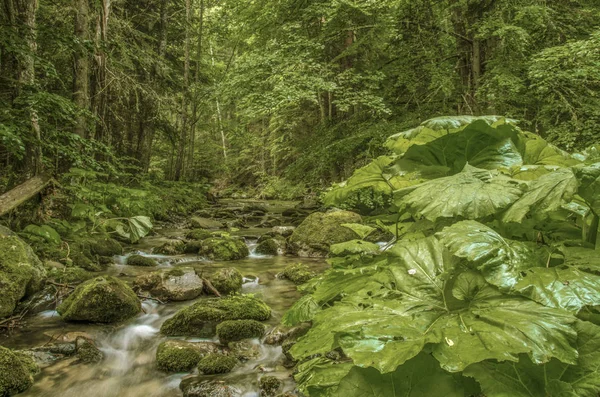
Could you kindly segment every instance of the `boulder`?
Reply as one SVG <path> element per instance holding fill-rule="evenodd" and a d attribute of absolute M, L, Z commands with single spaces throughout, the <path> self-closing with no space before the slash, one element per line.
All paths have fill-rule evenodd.
<path fill-rule="evenodd" d="M 124 282 L 114 277 L 108 276 L 102 276 L 87 281 L 78 286 L 63 302 L 57 309 L 65 321 L 81 321 L 99 323 L 111 323 L 125 320 L 138 314 L 141 310 L 141 305 L 137 296 L 131 288 Z"/>
<path fill-rule="evenodd" d="M 228 354 L 238 359 L 239 361 L 244 362 L 255 359 L 259 357 L 261 353 L 259 344 L 252 341 L 253 340 L 245 339 L 243 340 L 230 342 L 227 344 L 228 350 Z"/>
<path fill-rule="evenodd" d="M 154 267 L 158 265 L 156 261 L 154 259 L 141 255 L 137 254 L 133 254 L 127 258 L 127 260 L 126 264 L 130 266 L 149 267 Z"/>
<path fill-rule="evenodd" d="M 180 385 L 184 397 L 235 397 L 240 395 L 240 392 L 232 387 L 227 385 L 221 381 L 211 380 L 207 380 L 203 378 L 195 376 L 183 379 Z"/>
<path fill-rule="evenodd" d="M 164 301 L 182 301 L 194 299 L 201 295 L 204 287 L 202 279 L 197 274 L 193 268 L 189 267 L 177 267 L 177 268 L 165 271 L 155 272 L 139 276 L 134 280 L 133 285 L 136 290 L 147 291 L 154 297 Z"/>
<path fill-rule="evenodd" d="M 211 353 L 202 358 L 198 363 L 197 367 L 200 372 L 206 375 L 218 374 L 222 374 L 230 372 L 238 364 L 238 360 L 234 357 L 222 354 L 216 353 Z"/>
<path fill-rule="evenodd" d="M 161 246 L 154 249 L 153 252 L 157 254 L 170 255 L 176 255 L 180 254 L 184 252 L 185 243 L 180 240 L 169 240 L 162 244 Z"/>
<path fill-rule="evenodd" d="M 280 235 L 284 237 L 288 237 L 292 235 L 296 227 L 292 226 L 274 226 L 271 230 L 271 232 L 277 235 Z"/>
<path fill-rule="evenodd" d="M 272 255 L 274 256 L 279 254 L 280 245 L 277 240 L 271 238 L 268 239 L 264 240 L 257 245 L 255 249 L 255 253 L 263 255 Z"/>
<path fill-rule="evenodd" d="M 11 396 L 22 392 L 28 389 L 33 383 L 33 376 L 38 372 L 38 368 L 33 359 L 30 357 L 0 346 L 0 396 Z"/>
<path fill-rule="evenodd" d="M 243 259 L 249 255 L 249 250 L 245 243 L 242 239 L 225 236 L 221 237 L 213 237 L 203 240 L 201 245 L 200 254 L 212 260 L 225 260 L 223 261 Z"/>
<path fill-rule="evenodd" d="M 204 229 L 198 228 L 199 229 L 195 229 L 191 230 L 185 235 L 186 239 L 193 240 L 202 240 L 207 238 L 212 237 L 212 232 Z"/>
<path fill-rule="evenodd" d="M 103 360 L 104 356 L 102 352 L 96 346 L 91 339 L 82 336 L 78 336 L 75 342 L 77 356 L 81 362 L 86 363 L 97 363 Z"/>
<path fill-rule="evenodd" d="M 213 286 L 223 295 L 225 295 L 240 292 L 242 287 L 243 281 L 243 277 L 241 273 L 235 268 L 224 268 L 218 270 L 212 275 L 210 279 Z"/>
<path fill-rule="evenodd" d="M 261 323 L 255 320 L 227 320 L 217 325 L 216 330 L 220 343 L 225 345 L 229 342 L 252 338 L 259 338 L 263 336 L 265 331 L 265 326 Z"/>
<path fill-rule="evenodd" d="M 326 256 L 331 245 L 351 240 L 358 238 L 357 234 L 350 229 L 340 225 L 348 223 L 362 223 L 360 215 L 347 211 L 333 211 L 325 213 L 317 212 L 310 215 L 295 229 L 289 239 L 289 247 L 290 252 L 299 256 L 310 257 L 322 257 Z"/>
<path fill-rule="evenodd" d="M 277 395 L 282 386 L 282 382 L 277 377 L 273 376 L 264 376 L 259 379 L 260 397 L 273 397 Z"/>
<path fill-rule="evenodd" d="M 209 229 L 220 229 L 224 227 L 223 223 L 212 219 L 197 216 L 190 218 L 190 223 L 194 228 Z"/>
<path fill-rule="evenodd" d="M 179 310 L 175 315 L 163 323 L 161 330 L 162 334 L 170 336 L 186 336 L 211 337 L 215 335 L 217 324 L 227 320 L 250 319 L 261 321 L 269 319 L 271 315 L 271 310 L 265 303 L 258 299 L 251 296 L 232 296 L 224 298 L 211 298 L 200 300 L 192 305 Z"/>
<path fill-rule="evenodd" d="M 0 235 L 0 318 L 8 316 L 12 314 L 17 305 L 23 298 L 31 296 L 42 289 L 46 275 L 46 271 L 42 263 L 35 254 L 30 246 L 21 239 L 15 235 Z"/>
<path fill-rule="evenodd" d="M 299 285 L 304 283 L 308 281 L 315 276 L 315 273 L 311 271 L 307 265 L 300 263 L 290 265 L 285 268 L 282 273 L 278 274 L 278 278 L 286 279 L 291 281 L 295 284 Z"/>
<path fill-rule="evenodd" d="M 94 277 L 93 274 L 81 268 L 77 267 L 66 267 L 61 269 L 59 268 L 52 268 L 48 273 L 48 279 L 52 280 L 55 282 L 63 284 L 68 284 L 79 283 Z"/>
<path fill-rule="evenodd" d="M 103 257 L 111 257 L 117 255 L 122 255 L 123 251 L 123 248 L 119 242 L 114 239 L 110 238 L 104 238 L 106 239 L 94 240 L 90 240 L 90 250 L 92 254 L 97 255 Z"/>
<path fill-rule="evenodd" d="M 219 353 L 221 351 L 216 344 L 208 342 L 200 342 L 196 343 L 184 341 L 172 340 L 167 340 L 158 346 L 156 357 L 157 366 L 161 370 L 169 372 L 184 372 L 189 371 L 195 367 L 203 357 L 209 354 Z"/>

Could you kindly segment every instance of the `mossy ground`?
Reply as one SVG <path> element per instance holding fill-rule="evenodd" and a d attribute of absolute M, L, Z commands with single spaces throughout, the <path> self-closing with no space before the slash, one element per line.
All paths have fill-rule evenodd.
<path fill-rule="evenodd" d="M 66 321 L 81 321 L 103 323 L 109 323 L 121 321 L 134 316 L 139 313 L 141 309 L 141 305 L 137 296 L 129 286 L 121 280 L 108 276 L 102 276 L 87 281 L 77 287 L 69 297 L 58 307 L 58 311 Z"/>
<path fill-rule="evenodd" d="M 146 267 L 152 267 L 157 266 L 157 264 L 155 260 L 151 258 L 136 254 L 132 255 L 127 258 L 127 265 L 133 266 Z"/>
<path fill-rule="evenodd" d="M 202 373 L 207 375 L 214 374 L 221 374 L 230 372 L 235 366 L 238 362 L 236 358 L 229 356 L 221 354 L 208 354 L 198 362 L 198 370 Z"/>
<path fill-rule="evenodd" d="M 235 268 L 223 268 L 214 273 L 210 279 L 213 285 L 221 294 L 225 295 L 233 293 L 240 292 L 242 287 L 243 281 L 243 277 L 241 273 Z"/>
<path fill-rule="evenodd" d="M 95 276 L 93 274 L 81 268 L 77 267 L 66 267 L 64 268 L 55 268 L 51 269 L 48 273 L 48 278 L 58 283 L 62 283 L 71 284 L 79 283 Z"/>
<path fill-rule="evenodd" d="M 192 305 L 179 310 L 174 316 L 166 321 L 161 328 L 161 333 L 165 335 L 174 336 L 186 336 L 211 337 L 215 335 L 217 324 L 227 320 L 251 319 L 259 321 L 263 321 L 269 319 L 271 315 L 271 310 L 265 303 L 258 299 L 250 296 L 232 296 L 225 298 L 210 298 L 201 300 Z"/>
<path fill-rule="evenodd" d="M 263 336 L 265 331 L 265 326 L 261 323 L 255 320 L 227 320 L 217 325 L 216 332 L 222 345 L 232 341 L 236 341 L 249 338 L 258 338 Z"/>

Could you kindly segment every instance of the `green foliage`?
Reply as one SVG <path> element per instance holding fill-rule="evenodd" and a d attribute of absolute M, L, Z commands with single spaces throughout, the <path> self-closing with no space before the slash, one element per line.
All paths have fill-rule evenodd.
<path fill-rule="evenodd" d="M 52 244 L 57 245 L 61 244 L 61 238 L 57 231 L 51 227 L 47 225 L 38 226 L 36 225 L 28 225 L 23 231 L 22 233 L 28 235 L 29 239 L 37 237 L 41 238 L 46 241 Z"/>
<path fill-rule="evenodd" d="M 433 123 L 421 130 L 431 138 L 421 139 L 417 133 L 394 136 L 390 141 L 401 139 L 405 150 L 381 169 L 380 175 L 412 181 L 413 186 L 395 190 L 389 217 L 380 217 L 380 222 L 398 223 L 401 238 L 387 250 L 366 256 L 354 255 L 332 259 L 332 268 L 306 285 L 307 294 L 283 316 L 288 325 L 311 320 L 313 328 L 291 348 L 290 353 L 296 360 L 305 360 L 296 376 L 301 391 L 311 395 L 342 395 L 358 388 L 368 395 L 387 395 L 379 385 L 391 384 L 409 389 L 404 395 L 478 395 L 478 386 L 464 377 L 474 377 L 485 395 L 596 395 L 600 390 L 600 378 L 595 360 L 597 326 L 580 318 L 595 319 L 595 309 L 600 303 L 600 283 L 597 251 L 590 248 L 590 234 L 597 236 L 598 223 L 596 212 L 598 165 L 586 163 L 499 119 L 492 124 L 479 120 L 464 124 L 461 118 L 438 134 Z M 377 186 L 380 180 L 364 175 L 364 168 L 354 173 L 355 183 Z M 311 357 L 324 356 L 335 350 L 343 352 L 341 362 Z M 346 193 L 330 195 L 335 204 L 342 203 Z M 442 129 L 453 119 L 442 119 Z"/>

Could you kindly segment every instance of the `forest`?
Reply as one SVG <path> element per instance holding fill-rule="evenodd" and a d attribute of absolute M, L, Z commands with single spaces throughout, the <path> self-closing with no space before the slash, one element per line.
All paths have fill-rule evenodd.
<path fill-rule="evenodd" d="M 597 251 L 600 220 L 600 2 L 589 0 L 0 0 L 0 396 L 335 397 L 596 397 L 600 395 L 600 256 Z"/>

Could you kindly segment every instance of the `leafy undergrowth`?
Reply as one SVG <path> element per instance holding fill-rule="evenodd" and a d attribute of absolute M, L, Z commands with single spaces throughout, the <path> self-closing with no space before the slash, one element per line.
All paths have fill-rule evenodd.
<path fill-rule="evenodd" d="M 312 320 L 312 329 L 289 350 L 300 363 L 295 376 L 301 391 L 311 397 L 344 395 L 429 397 L 434 396 L 485 396 L 489 397 L 554 396 L 597 396 L 600 391 L 600 257 L 595 249 L 600 209 L 600 166 L 594 153 L 569 154 L 516 127 L 514 121 L 495 117 L 473 118 L 435 118 L 417 128 L 391 137 L 386 146 L 393 152 L 356 171 L 350 179 L 327 193 L 325 202 L 339 206 L 356 191 L 366 189 L 393 197 L 386 213 L 372 220 L 396 233 L 396 242 L 380 253 L 364 252 L 330 260 L 333 268 L 300 288 L 307 293 L 283 318 L 288 325 Z"/>

